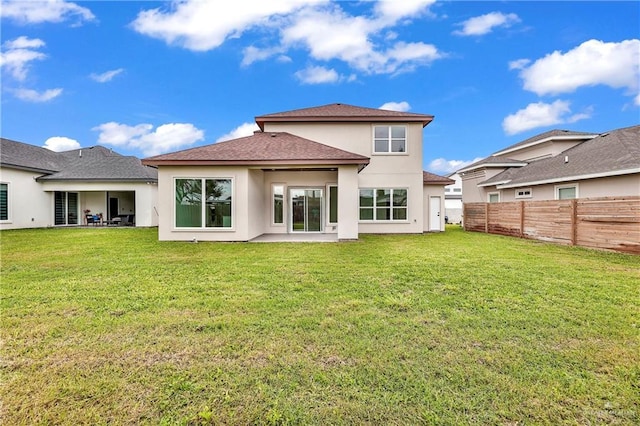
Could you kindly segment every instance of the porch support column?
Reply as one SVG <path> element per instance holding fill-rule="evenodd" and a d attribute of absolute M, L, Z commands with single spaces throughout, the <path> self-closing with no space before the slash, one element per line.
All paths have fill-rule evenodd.
<path fill-rule="evenodd" d="M 358 239 L 358 224 L 359 212 L 358 207 L 359 203 L 358 182 L 358 174 L 357 165 L 346 165 L 338 167 L 338 240 L 349 240 Z"/>

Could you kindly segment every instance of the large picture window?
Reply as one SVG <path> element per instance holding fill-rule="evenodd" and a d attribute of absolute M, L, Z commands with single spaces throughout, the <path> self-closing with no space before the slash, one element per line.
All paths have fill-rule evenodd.
<path fill-rule="evenodd" d="M 175 222 L 176 227 L 202 228 L 232 228 L 232 179 L 216 179 L 186 178 L 175 180 L 175 193 L 176 199 Z"/>
<path fill-rule="evenodd" d="M 4 183 L 0 183 L 0 221 L 5 221 L 9 220 L 8 191 L 8 184 Z"/>
<path fill-rule="evenodd" d="M 374 126 L 374 153 L 402 153 L 406 152 L 406 126 Z"/>
<path fill-rule="evenodd" d="M 407 221 L 407 189 L 360 189 L 360 203 L 359 207 L 360 213 L 359 217 L 361 221 Z"/>

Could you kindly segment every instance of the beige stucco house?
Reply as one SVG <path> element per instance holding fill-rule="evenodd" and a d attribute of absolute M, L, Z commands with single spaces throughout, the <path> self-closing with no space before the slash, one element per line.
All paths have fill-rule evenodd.
<path fill-rule="evenodd" d="M 463 203 L 527 201 L 616 196 L 640 196 L 640 126 L 632 126 L 599 134 L 558 130 L 553 130 L 533 137 L 499 151 L 484 159 L 457 171 L 462 180 Z"/>
<path fill-rule="evenodd" d="M 144 165 L 135 157 L 123 156 L 101 146 L 97 146 L 62 152 L 54 152 L 44 148 L 2 138 L 0 142 L 0 230 L 57 226 L 78 226 L 87 224 L 85 210 L 92 215 L 102 214 L 102 220 L 95 223 L 123 224 L 139 226 L 156 226 L 158 222 L 155 208 L 157 199 L 157 170 Z"/>
<path fill-rule="evenodd" d="M 357 239 L 360 233 L 418 233 L 444 230 L 444 186 L 453 181 L 422 171 L 423 128 L 432 121 L 433 116 L 360 107 L 342 104 L 321 106 L 258 116 L 256 122 L 260 129 L 251 136 L 143 159 L 143 164 L 158 167 L 159 207 L 159 239 L 164 240 L 249 241 L 264 234 L 293 234 L 300 233 L 333 234 L 340 240 Z"/>

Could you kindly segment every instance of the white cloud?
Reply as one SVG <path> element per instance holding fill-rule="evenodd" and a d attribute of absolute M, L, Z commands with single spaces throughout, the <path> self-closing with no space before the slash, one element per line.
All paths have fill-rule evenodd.
<path fill-rule="evenodd" d="M 516 134 L 528 130 L 540 127 L 550 126 L 563 123 L 573 123 L 583 119 L 590 118 L 592 112 L 590 108 L 581 113 L 571 115 L 570 102 L 561 100 L 557 100 L 550 104 L 542 102 L 534 103 L 529 104 L 526 108 L 520 110 L 515 113 L 508 116 L 504 119 L 502 125 L 505 132 L 509 135 Z"/>
<path fill-rule="evenodd" d="M 63 90 L 62 88 L 49 89 L 42 92 L 37 91 L 32 89 L 27 89 L 21 88 L 19 89 L 14 89 L 13 92 L 16 97 L 22 100 L 30 102 L 39 103 L 47 102 L 57 97 L 62 94 Z"/>
<path fill-rule="evenodd" d="M 392 102 L 394 101 L 385 103 L 379 107 L 379 109 L 384 110 L 396 111 L 403 112 L 410 111 L 411 107 L 409 103 L 405 101 L 397 102 Z"/>
<path fill-rule="evenodd" d="M 383 49 L 373 43 L 372 39 L 383 31 L 388 23 L 360 16 L 349 16 L 340 8 L 334 7 L 329 9 L 306 9 L 296 16 L 292 25 L 282 30 L 282 43 L 290 48 L 300 46 L 307 48 L 311 57 L 317 60 L 324 61 L 339 59 L 355 69 L 368 74 L 394 73 L 413 69 L 418 65 L 426 65 L 445 56 L 435 46 L 421 42 L 413 43 L 398 42 Z"/>
<path fill-rule="evenodd" d="M 73 139 L 65 137 L 55 136 L 57 137 L 52 137 L 46 140 L 43 147 L 50 150 L 55 152 L 59 152 L 77 149 L 81 148 L 80 143 Z"/>
<path fill-rule="evenodd" d="M 307 84 L 311 84 L 334 83 L 341 79 L 340 75 L 333 69 L 328 69 L 324 67 L 318 66 L 310 66 L 305 69 L 297 71 L 295 75 L 302 83 Z"/>
<path fill-rule="evenodd" d="M 103 83 L 111 81 L 114 77 L 123 72 L 124 71 L 123 67 L 118 69 L 112 70 L 99 74 L 91 73 L 90 78 L 100 83 Z"/>
<path fill-rule="evenodd" d="M 24 35 L 15 39 L 6 41 L 1 46 L 6 50 L 0 54 L 0 66 L 6 70 L 15 79 L 19 81 L 24 81 L 28 73 L 29 63 L 36 60 L 42 60 L 46 58 L 46 55 L 33 49 L 41 48 L 46 44 L 40 39 L 30 39 Z"/>
<path fill-rule="evenodd" d="M 605 42 L 593 39 L 585 42 L 564 54 L 558 50 L 537 60 L 528 67 L 523 67 L 520 72 L 524 89 L 531 91 L 539 95 L 550 95 L 573 92 L 579 88 L 585 86 L 605 85 L 614 88 L 627 88 L 627 93 L 634 96 L 638 93 L 640 76 L 640 40 L 636 39 L 619 42 Z"/>
<path fill-rule="evenodd" d="M 261 31 L 266 34 L 261 39 L 265 46 L 251 45 L 243 49 L 242 67 L 276 56 L 280 60 L 285 59 L 288 50 L 299 48 L 307 50 L 312 58 L 319 61 L 341 60 L 357 70 L 370 74 L 391 73 L 409 71 L 420 65 L 426 65 L 445 56 L 435 46 L 421 42 L 413 43 L 397 42 L 390 46 L 395 37 L 387 37 L 391 32 L 388 27 L 401 24 L 410 19 L 428 14 L 433 0 L 387 1 L 372 3 L 370 16 L 352 16 L 344 12 L 339 2 L 304 0 L 284 0 L 254 3 L 250 8 L 242 2 L 225 4 L 193 0 L 172 3 L 171 9 L 151 9 L 140 12 L 132 25 L 137 32 L 195 51 L 205 51 L 217 48 L 229 38 L 240 38 L 244 32 L 251 30 Z"/>
<path fill-rule="evenodd" d="M 131 126 L 114 122 L 107 122 L 91 129 L 100 132 L 98 142 L 102 144 L 124 147 L 141 150 L 145 156 L 152 156 L 173 150 L 190 146 L 199 141 L 204 140 L 204 132 L 193 125 L 189 123 L 171 123 L 158 126 L 154 132 L 152 124 L 139 124 L 135 126 Z"/>
<path fill-rule="evenodd" d="M 216 142 L 220 142 L 239 138 L 253 135 L 255 131 L 260 130 L 260 129 L 255 122 L 246 122 L 237 127 L 230 132 L 223 135 L 216 140 Z"/>
<path fill-rule="evenodd" d="M 462 26 L 461 30 L 453 31 L 453 34 L 464 36 L 477 36 L 489 33 L 496 27 L 510 27 L 512 24 L 520 22 L 520 18 L 515 13 L 505 14 L 499 12 L 492 12 L 487 14 L 471 18 L 455 25 Z"/>
<path fill-rule="evenodd" d="M 34 24 L 47 22 L 58 23 L 73 18 L 77 19 L 77 23 L 84 21 L 91 21 L 96 18 L 90 10 L 74 3 L 60 0 L 36 1 L 14 0 L 7 0 L 2 2 L 2 6 L 0 9 L 0 16 L 11 19 L 22 24 Z"/>
<path fill-rule="evenodd" d="M 174 44 L 195 51 L 205 51 L 213 49 L 221 45 L 226 39 L 239 37 L 243 32 L 256 25 L 273 25 L 279 15 L 285 15 L 317 1 L 285 0 L 280 0 L 253 2 L 249 5 L 241 1 L 227 3 L 210 1 L 189 0 L 180 2 L 173 2 L 170 10 L 153 9 L 140 12 L 132 24 L 133 28 L 140 33 L 163 40 L 169 44 Z"/>
<path fill-rule="evenodd" d="M 519 69 L 517 70 L 523 69 L 529 64 L 532 62 L 528 59 L 519 59 L 517 60 L 512 61 L 508 62 L 509 70 Z"/>
<path fill-rule="evenodd" d="M 467 166 L 481 160 L 481 157 L 477 157 L 472 160 L 448 160 L 444 158 L 438 158 L 431 161 L 426 169 L 436 173 L 446 174 L 450 174 Z"/>

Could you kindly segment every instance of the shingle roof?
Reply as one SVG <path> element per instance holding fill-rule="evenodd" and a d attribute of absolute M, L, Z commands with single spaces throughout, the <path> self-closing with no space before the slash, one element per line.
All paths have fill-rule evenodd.
<path fill-rule="evenodd" d="M 573 147 L 554 157 L 540 160 L 531 163 L 524 167 L 511 170 L 507 173 L 499 174 L 484 182 L 483 185 L 509 180 L 501 187 L 513 187 L 549 181 L 562 181 L 578 179 L 593 175 L 613 175 L 627 172 L 634 173 L 640 173 L 640 126 L 633 126 L 627 128 L 619 129 L 608 132 Z"/>
<path fill-rule="evenodd" d="M 423 184 L 436 185 L 441 185 L 445 186 L 447 185 L 454 184 L 455 180 L 428 172 L 423 171 Z"/>
<path fill-rule="evenodd" d="M 335 103 L 322 106 L 299 109 L 283 112 L 262 115 L 255 118 L 259 127 L 264 130 L 264 122 L 286 122 L 290 121 L 299 122 L 307 122 L 311 121 L 316 122 L 420 122 L 424 127 L 432 121 L 435 116 L 413 113 L 385 110 L 355 106 L 339 103 Z"/>
<path fill-rule="evenodd" d="M 44 173 L 56 171 L 60 169 L 60 156 L 54 152 L 44 148 L 3 138 L 0 138 L 0 163 L 4 167 L 9 167 L 35 171 Z"/>
<path fill-rule="evenodd" d="M 522 141 L 502 149 L 492 155 L 500 155 L 503 153 L 507 153 L 517 148 L 521 148 L 526 146 L 530 146 L 550 140 L 557 139 L 582 139 L 587 140 L 597 135 L 597 133 L 579 132 L 559 129 L 555 129 L 534 136 Z"/>
<path fill-rule="evenodd" d="M 520 167 L 528 164 L 524 161 L 512 159 L 504 156 L 490 156 L 485 158 L 463 168 L 457 171 L 457 173 L 468 171 L 484 167 Z"/>
<path fill-rule="evenodd" d="M 301 165 L 352 164 L 367 165 L 370 158 L 332 147 L 284 132 L 256 132 L 254 135 L 209 145 L 147 158 L 143 160 L 143 164 L 158 166 L 163 165 L 258 165 L 297 164 Z"/>
<path fill-rule="evenodd" d="M 0 164 L 4 167 L 8 167 L 36 171 L 44 174 L 38 178 L 39 181 L 52 180 L 101 180 L 124 181 L 157 181 L 157 170 L 151 167 L 143 166 L 138 158 L 129 156 L 123 156 L 101 146 L 97 146 L 62 152 L 54 152 L 44 148 L 2 138 L 0 148 Z"/>

